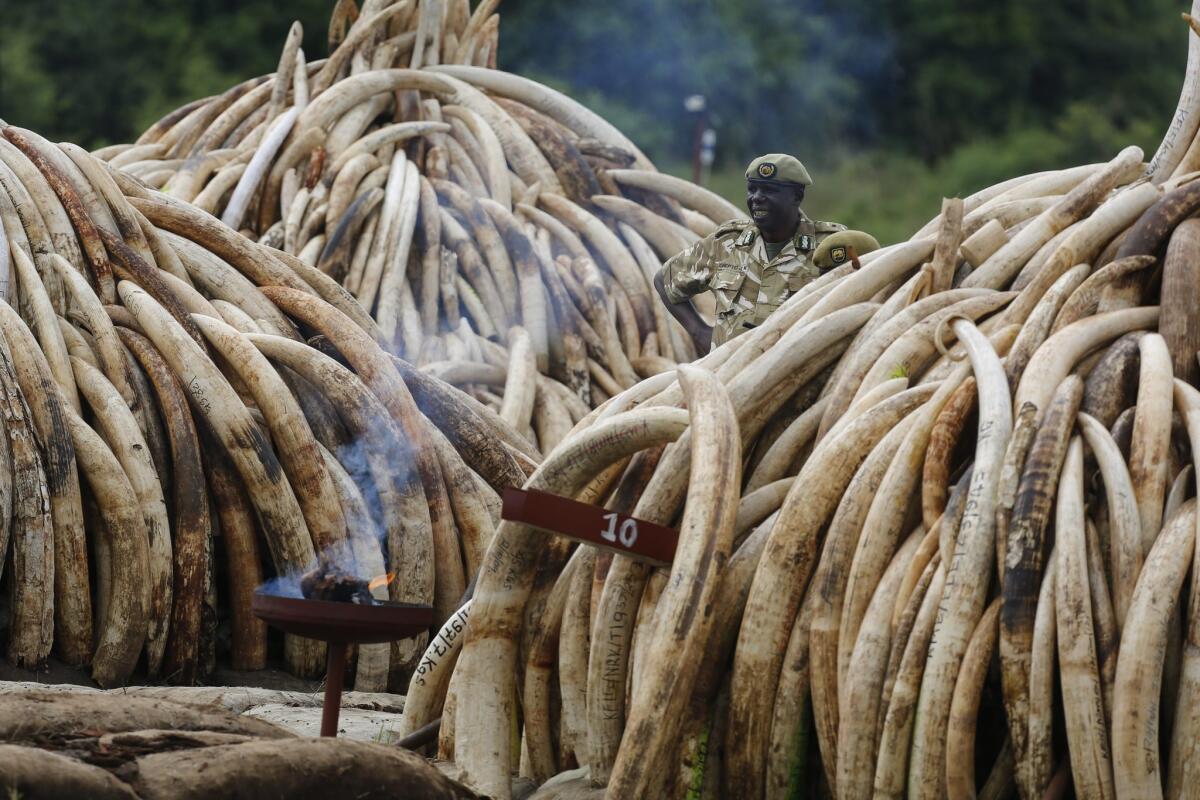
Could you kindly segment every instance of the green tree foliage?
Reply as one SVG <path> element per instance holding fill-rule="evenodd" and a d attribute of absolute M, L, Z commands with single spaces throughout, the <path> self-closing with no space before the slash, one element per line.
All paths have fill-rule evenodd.
<path fill-rule="evenodd" d="M 168 111 L 191 100 L 222 91 L 247 78 L 274 70 L 291 21 L 299 17 L 305 25 L 305 51 L 323 57 L 330 2 L 323 0 L 300 0 L 284 5 L 269 3 L 241 3 L 230 0 L 56 0 L 52 2 L 4 0 L 0 36 L 0 119 L 37 130 L 58 140 L 70 140 L 93 147 L 131 139 Z"/>
<path fill-rule="evenodd" d="M 722 152 L 748 152 L 781 147 L 781 141 L 801 149 L 849 138 L 866 142 L 876 116 L 862 106 L 872 75 L 879 75 L 886 44 L 876 43 L 842 11 L 812 0 L 611 0 L 605 3 L 577 4 L 546 0 L 518 0 L 510 5 L 502 26 L 501 67 L 555 80 L 589 95 L 594 94 L 627 106 L 639 120 L 638 140 L 650 153 L 667 158 L 689 148 L 694 123 L 682 106 L 685 96 L 703 93 L 723 143 Z"/>
<path fill-rule="evenodd" d="M 1167 116 L 1177 95 L 1186 53 L 1186 29 L 1178 16 L 1188 5 L 1172 0 L 1011 0 L 1001 3 L 984 0 L 909 0 L 877 4 L 883 26 L 892 32 L 895 56 L 887 61 L 885 76 L 868 87 L 869 104 L 882 110 L 883 141 L 907 144 L 929 160 L 982 135 L 995 136 L 1017 127 L 1052 124 L 1072 104 L 1087 103 L 1099 109 L 1116 127 L 1126 127 L 1149 115 Z"/>
<path fill-rule="evenodd" d="M 897 147 L 930 162 L 963 144 L 981 137 L 995 138 L 1019 127 L 1052 127 L 1069 106 L 1091 104 L 1119 129 L 1153 115 L 1164 127 L 1178 92 L 1186 51 L 1186 29 L 1178 14 L 1188 6 L 1175 0 L 794 0 L 617 0 L 587 5 L 548 0 L 512 0 L 502 30 L 501 66 L 554 77 L 572 87 L 624 104 L 643 119 L 645 146 L 661 155 L 687 149 L 691 127 L 681 101 L 692 92 L 707 95 L 727 155 L 788 147 L 802 151 L 836 148 Z"/>

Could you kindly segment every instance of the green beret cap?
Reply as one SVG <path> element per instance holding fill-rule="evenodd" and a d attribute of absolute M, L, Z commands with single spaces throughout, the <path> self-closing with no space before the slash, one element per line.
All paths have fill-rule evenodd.
<path fill-rule="evenodd" d="M 861 256 L 879 248 L 879 242 L 869 234 L 856 230 L 844 230 L 831 234 L 823 239 L 814 253 L 813 262 L 819 269 L 826 270 L 851 260 L 851 249 L 854 256 Z"/>
<path fill-rule="evenodd" d="M 805 186 L 811 185 L 812 180 L 806 168 L 799 160 L 792 156 L 784 154 L 766 154 L 752 161 L 746 171 L 746 179 L 750 181 L 756 181 Z"/>

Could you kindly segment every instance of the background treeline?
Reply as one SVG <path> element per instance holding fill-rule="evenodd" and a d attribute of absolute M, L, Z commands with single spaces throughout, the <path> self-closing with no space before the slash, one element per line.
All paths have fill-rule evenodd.
<path fill-rule="evenodd" d="M 808 163 L 817 180 L 807 205 L 811 214 L 864 227 L 889 240 L 904 236 L 936 210 L 940 196 L 965 193 L 1013 174 L 1110 157 L 1121 145 L 1138 144 L 1151 153 L 1167 124 L 1179 91 L 1186 54 L 1186 27 L 1178 16 L 1188 5 L 1178 0 L 609 0 L 597 4 L 564 0 L 503 0 L 499 65 L 569 91 L 619 125 L 663 167 L 687 175 L 695 120 L 682 106 L 686 95 L 704 93 L 719 140 L 712 186 L 737 200 L 742 164 L 763 151 L 792 151 Z M 0 28 L 0 118 L 91 147 L 129 139 L 171 108 L 273 69 L 291 19 L 304 22 L 308 57 L 323 57 L 330 0 L 295 0 L 287 4 L 194 0 L 3 0 Z"/>

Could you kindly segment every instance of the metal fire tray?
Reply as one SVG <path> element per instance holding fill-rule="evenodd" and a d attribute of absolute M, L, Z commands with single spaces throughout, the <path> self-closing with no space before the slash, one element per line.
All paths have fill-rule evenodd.
<path fill-rule="evenodd" d="M 313 639 L 349 644 L 383 643 L 412 637 L 431 627 L 435 617 L 431 606 L 409 604 L 386 601 L 371 605 L 290 597 L 255 592 L 252 599 L 252 612 L 269 624 L 286 632 Z"/>
<path fill-rule="evenodd" d="M 369 605 L 350 602 L 314 600 L 268 594 L 256 591 L 252 598 L 252 612 L 267 623 L 288 633 L 328 643 L 326 680 L 321 727 L 321 737 L 336 737 L 348 644 L 383 643 L 412 637 L 430 628 L 434 620 L 434 612 L 431 606 L 406 604 L 387 601 Z"/>

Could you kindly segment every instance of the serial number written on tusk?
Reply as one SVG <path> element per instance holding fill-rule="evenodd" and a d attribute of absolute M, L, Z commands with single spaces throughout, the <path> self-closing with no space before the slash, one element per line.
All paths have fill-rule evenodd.
<path fill-rule="evenodd" d="M 451 654 L 461 635 L 465 629 L 469 614 L 467 607 L 463 607 L 458 610 L 443 626 L 435 638 L 428 646 L 412 679 L 413 684 L 424 686 L 427 679 L 438 665 L 442 659 Z"/>

